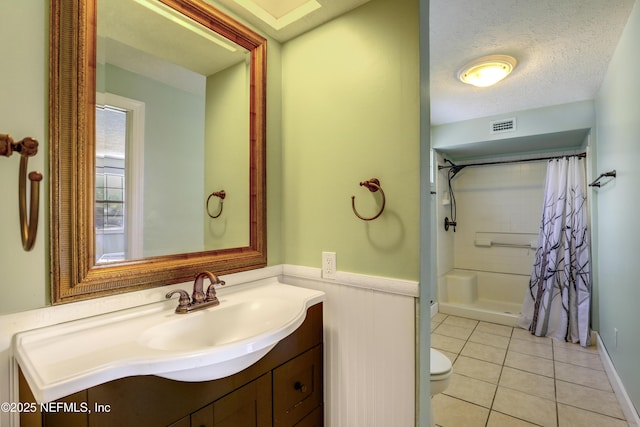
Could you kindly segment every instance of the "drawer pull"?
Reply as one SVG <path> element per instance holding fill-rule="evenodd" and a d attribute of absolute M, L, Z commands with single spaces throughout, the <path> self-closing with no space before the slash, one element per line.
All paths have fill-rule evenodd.
<path fill-rule="evenodd" d="M 297 381 L 296 383 L 295 381 L 294 388 L 295 390 L 299 390 L 301 393 L 305 393 L 307 390 L 307 386 L 299 381 Z"/>

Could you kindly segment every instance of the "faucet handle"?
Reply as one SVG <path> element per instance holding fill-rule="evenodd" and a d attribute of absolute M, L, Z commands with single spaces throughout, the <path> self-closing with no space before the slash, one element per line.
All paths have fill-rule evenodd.
<path fill-rule="evenodd" d="M 216 292 L 214 284 L 225 285 L 224 281 L 219 280 L 215 283 L 213 282 L 208 286 L 205 301 L 208 302 L 215 302 L 214 306 L 215 305 L 219 304 L 219 301 L 216 295 Z"/>
<path fill-rule="evenodd" d="M 174 312 L 182 314 L 188 312 L 188 308 L 190 304 L 190 299 L 189 294 L 185 291 L 181 289 L 176 289 L 167 293 L 165 297 L 169 300 L 174 294 L 179 293 L 180 295 L 179 299 L 179 303 Z"/>

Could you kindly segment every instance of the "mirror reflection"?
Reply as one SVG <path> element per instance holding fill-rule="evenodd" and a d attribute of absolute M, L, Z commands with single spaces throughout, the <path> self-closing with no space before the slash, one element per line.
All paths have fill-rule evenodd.
<path fill-rule="evenodd" d="M 145 0 L 99 0 L 97 4 L 95 202 L 95 262 L 100 263 L 249 246 L 249 223 L 250 55 L 247 50 L 157 1 Z M 225 195 L 223 211 L 219 217 L 211 218 L 207 213 L 206 201 L 212 193 L 223 191 Z M 209 212 L 218 213 L 222 199 L 214 196 L 209 201 Z"/>
<path fill-rule="evenodd" d="M 196 0 L 135 1 L 131 0 L 58 0 L 51 3 L 50 48 L 50 205 L 51 209 L 50 232 L 52 303 L 57 304 L 193 280 L 194 275 L 206 269 L 222 275 L 266 266 L 266 39 L 204 1 Z M 209 217 L 204 206 L 209 194 L 225 192 L 224 212 L 216 219 Z"/>

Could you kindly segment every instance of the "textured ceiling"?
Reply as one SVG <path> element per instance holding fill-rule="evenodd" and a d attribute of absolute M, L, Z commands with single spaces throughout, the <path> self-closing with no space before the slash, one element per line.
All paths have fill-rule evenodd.
<path fill-rule="evenodd" d="M 430 0 L 431 121 L 433 125 L 448 123 L 548 106 L 593 99 L 602 81 L 608 65 L 635 0 Z M 284 42 L 365 3 L 370 0 L 318 0 L 322 7 L 301 20 L 279 31 L 272 29 L 231 0 L 216 0 L 280 42 Z M 478 57 L 496 53 L 511 54 L 518 59 L 519 65 L 509 78 L 491 88 L 476 88 L 457 81 L 457 72 L 467 62 Z"/>
<path fill-rule="evenodd" d="M 593 99 L 597 92 L 635 0 L 430 0 L 430 39 L 431 121 L 435 125 L 497 115 L 529 109 Z M 457 72 L 467 62 L 475 58 L 496 53 L 511 54 L 520 61 L 514 72 L 505 80 L 490 88 L 476 88 L 457 81 Z"/>
<path fill-rule="evenodd" d="M 436 125 L 591 99 L 596 95 L 635 0 L 430 0 L 430 43 L 431 117 L 432 125 Z M 365 3 L 370 0 L 318 0 L 322 7 L 296 22 L 278 31 L 265 24 L 232 0 L 209 0 L 224 6 L 280 42 L 286 41 Z M 514 55 L 520 63 L 507 79 L 490 88 L 476 88 L 457 81 L 457 72 L 467 62 L 478 57 L 498 53 Z M 159 26 L 165 33 L 169 27 L 161 22 Z M 110 0 L 109 4 L 119 4 L 122 0 Z M 118 17 L 122 20 L 128 15 L 119 13 Z M 195 58 L 205 58 L 211 55 L 196 55 Z M 127 32 L 118 31 L 120 37 Z M 178 52 L 183 49 L 171 49 Z"/>

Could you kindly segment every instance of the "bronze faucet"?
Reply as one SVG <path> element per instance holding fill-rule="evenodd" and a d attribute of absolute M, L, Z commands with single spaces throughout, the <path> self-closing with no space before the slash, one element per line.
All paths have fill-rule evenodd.
<path fill-rule="evenodd" d="M 219 305 L 219 301 L 216 295 L 214 284 L 224 285 L 226 283 L 221 280 L 214 274 L 208 271 L 204 271 L 196 275 L 193 287 L 193 292 L 190 299 L 187 292 L 181 289 L 172 290 L 166 294 L 166 298 L 168 299 L 176 293 L 180 293 L 179 302 L 175 312 L 179 314 L 183 314 L 202 309 Z M 203 289 L 203 282 L 206 277 L 210 279 L 210 284 L 207 289 L 206 294 Z"/>

